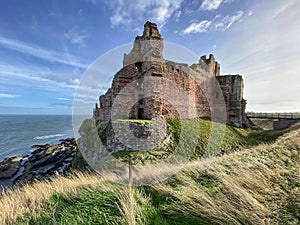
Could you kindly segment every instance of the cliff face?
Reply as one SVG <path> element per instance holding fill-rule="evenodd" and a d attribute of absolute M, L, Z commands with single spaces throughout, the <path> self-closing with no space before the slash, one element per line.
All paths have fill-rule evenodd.
<path fill-rule="evenodd" d="M 245 108 L 246 102 L 243 98 L 243 78 L 239 75 L 234 75 L 220 76 L 220 65 L 211 53 L 208 58 L 202 56 L 197 63 L 190 66 L 186 64 L 168 61 L 163 58 L 163 40 L 155 24 L 147 21 L 144 26 L 144 31 L 142 36 L 136 36 L 133 48 L 130 53 L 124 54 L 123 67 L 115 76 L 112 83 L 112 87 L 103 95 L 99 97 L 100 108 L 97 103 L 93 113 L 96 120 L 109 120 L 112 118 L 127 118 L 150 119 L 157 117 L 180 118 L 212 117 L 212 107 L 216 107 L 219 114 L 227 114 L 226 118 L 227 122 L 238 127 L 247 126 L 247 119 L 245 115 Z M 224 105 L 210 102 L 214 98 L 221 99 L 225 103 Z M 212 80 L 216 80 L 215 84 Z"/>

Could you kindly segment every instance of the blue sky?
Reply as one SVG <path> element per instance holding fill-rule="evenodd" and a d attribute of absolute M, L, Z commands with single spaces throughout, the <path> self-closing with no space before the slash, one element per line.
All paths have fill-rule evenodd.
<path fill-rule="evenodd" d="M 91 0 L 34 0 L 28 1 L 2 0 L 0 10 L 0 113 L 29 114 L 71 114 L 74 97 L 81 79 L 85 72 L 95 60 L 121 45 L 133 42 L 135 36 L 142 34 L 143 24 L 148 20 L 157 23 L 165 41 L 171 42 L 190 49 L 198 55 L 214 53 L 216 58 L 221 64 L 221 74 L 243 74 L 245 82 L 245 97 L 248 101 L 247 110 L 268 112 L 275 111 L 300 111 L 300 102 L 298 98 L 300 87 L 300 46 L 299 42 L 300 30 L 300 1 L 296 0 L 153 0 L 113 0 L 109 1 Z M 99 76 L 99 82 L 90 88 L 99 89 L 110 74 L 105 75 L 104 71 Z M 89 95 L 81 100 L 92 106 L 98 97 Z M 120 66 L 123 58 L 114 57 Z"/>

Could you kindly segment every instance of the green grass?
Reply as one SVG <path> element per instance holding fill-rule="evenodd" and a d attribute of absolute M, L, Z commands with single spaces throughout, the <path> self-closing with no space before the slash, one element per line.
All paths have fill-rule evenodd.
<path fill-rule="evenodd" d="M 38 225 L 47 224 L 66 224 L 64 225 L 73 224 L 119 224 L 122 220 L 122 216 L 118 208 L 117 202 L 118 200 L 115 192 L 107 192 L 97 189 L 82 189 L 79 194 L 67 194 L 57 193 L 51 196 L 48 200 L 43 203 L 43 210 L 33 213 L 29 213 L 20 218 L 17 219 L 17 224 L 40 224 Z"/>
<path fill-rule="evenodd" d="M 197 119 L 165 119 L 168 126 L 168 133 L 170 136 L 170 142 L 162 147 L 145 151 L 121 151 L 113 154 L 119 160 L 127 162 L 130 157 L 133 164 L 140 164 L 144 165 L 148 164 L 152 164 L 168 157 L 174 152 L 177 147 L 177 152 L 193 152 L 191 156 L 192 160 L 200 158 L 210 150 L 210 155 L 222 155 L 248 147 L 254 146 L 263 143 L 269 143 L 276 140 L 276 138 L 283 134 L 284 131 L 256 131 L 226 126 L 224 139 L 220 145 L 220 140 L 216 139 L 212 140 L 211 146 L 216 146 L 221 145 L 218 147 L 209 149 L 208 143 L 210 139 L 212 126 L 223 126 L 216 122 L 212 122 L 211 120 L 203 118 Z M 106 143 L 106 130 L 107 122 L 97 122 L 97 127 L 99 136 L 103 143 Z M 184 137 L 181 139 L 182 126 L 184 126 Z M 191 144 L 191 140 L 198 142 L 195 144 Z M 125 120 L 128 121 L 145 121 L 143 120 Z M 180 145 L 179 144 L 180 138 L 182 141 Z M 198 138 L 195 138 L 194 134 L 196 134 Z"/>
<path fill-rule="evenodd" d="M 197 147 L 191 162 L 177 174 L 160 184 L 144 187 L 134 187 L 134 194 L 137 224 L 170 225 L 179 224 L 263 224 L 262 220 L 266 224 L 299 224 L 300 218 L 300 139 L 299 130 L 286 134 L 282 131 L 255 131 L 226 127 L 225 137 L 221 145 L 221 151 L 215 152 L 217 156 L 210 161 L 204 162 L 200 160 L 207 143 L 212 122 L 205 119 L 197 119 L 200 129 L 197 134 L 201 138 L 197 139 Z M 81 187 L 77 193 L 55 193 L 45 201 L 41 202 L 42 207 L 38 209 L 32 209 L 18 218 L 16 224 L 129 224 L 126 215 L 126 205 L 129 201 L 126 197 L 127 185 L 118 185 L 107 182 L 102 188 L 92 187 Z M 119 157 L 125 160 L 129 155 L 137 160 L 143 160 L 149 164 L 151 155 L 153 161 L 157 160 L 173 148 L 178 145 L 182 121 L 175 119 L 167 120 L 172 142 L 168 146 L 141 154 L 137 152 L 119 152 Z M 286 137 L 280 142 L 273 142 L 282 135 Z M 188 124 L 196 124 L 194 120 L 188 120 Z M 191 125 L 187 133 L 195 131 Z M 187 141 L 183 146 L 189 145 Z"/>
<path fill-rule="evenodd" d="M 213 122 L 210 119 L 200 118 L 196 119 L 165 119 L 168 126 L 168 135 L 170 135 L 170 142 L 162 147 L 145 151 L 121 151 L 113 154 L 119 161 L 127 162 L 131 158 L 132 163 L 136 165 L 145 165 L 154 163 L 167 158 L 177 149 L 177 152 L 191 152 L 191 161 L 202 157 L 209 152 L 211 156 L 218 156 L 249 147 L 255 146 L 262 143 L 270 143 L 276 140 L 285 131 L 256 131 L 248 129 L 237 128 L 230 126 L 226 126 L 225 131 L 225 135 L 221 144 L 219 139 L 217 138 L 213 140 L 209 147 L 208 144 L 210 139 L 212 126 L 223 126 L 217 122 Z M 96 121 L 96 128 L 100 139 L 103 144 L 106 144 L 106 128 L 108 123 L 105 121 Z M 82 171 L 86 168 L 90 169 L 81 155 L 77 154 L 73 163 L 73 167 Z M 149 120 L 128 119 L 123 121 L 146 123 L 152 120 Z M 91 123 L 95 123 L 92 121 L 86 120 L 83 125 L 87 126 Z M 182 127 L 184 127 L 184 137 L 181 138 Z M 191 143 L 191 139 L 192 139 L 198 143 Z M 180 145 L 179 144 L 180 138 L 182 141 Z M 196 133 L 197 138 L 194 137 Z"/>
<path fill-rule="evenodd" d="M 298 139 L 267 145 L 263 144 L 251 149 L 237 152 L 219 157 L 201 169 L 201 161 L 196 160 L 187 165 L 184 169 L 161 184 L 145 187 L 134 187 L 137 224 L 163 225 L 184 224 L 257 224 L 267 220 L 269 224 L 299 224 L 300 218 L 299 214 L 300 208 L 300 177 L 299 173 L 300 163 L 300 148 L 298 134 Z M 43 203 L 42 210 L 32 211 L 18 218 L 17 224 L 128 224 L 121 208 L 122 203 L 128 199 L 119 196 L 126 195 L 127 186 L 108 183 L 105 191 L 98 188 L 82 188 L 77 194 L 57 193 L 52 196 Z"/>
<path fill-rule="evenodd" d="M 119 119 L 116 121 L 125 122 L 139 123 L 142 124 L 148 124 L 153 122 L 152 120 L 140 119 Z"/>
<path fill-rule="evenodd" d="M 256 145 L 263 143 L 269 143 L 275 141 L 275 140 L 286 132 L 285 130 L 267 130 L 265 131 L 258 131 L 252 132 L 247 135 L 248 142 L 251 146 Z"/>
<path fill-rule="evenodd" d="M 81 151 L 78 151 L 75 156 L 72 162 L 72 167 L 75 168 L 77 169 L 75 170 L 83 171 L 92 170 L 88 164 L 85 160 L 80 152 Z"/>

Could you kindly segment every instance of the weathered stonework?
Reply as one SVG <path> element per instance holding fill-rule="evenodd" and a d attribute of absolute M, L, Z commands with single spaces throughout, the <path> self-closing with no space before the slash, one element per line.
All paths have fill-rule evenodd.
<path fill-rule="evenodd" d="M 112 117 L 117 118 L 129 118 L 150 119 L 158 117 L 179 118 L 211 117 L 212 113 L 212 106 L 210 102 L 211 96 L 216 96 L 223 95 L 226 107 L 225 112 L 227 115 L 227 123 L 240 127 L 248 125 L 245 110 L 246 102 L 243 98 L 243 80 L 241 75 L 232 75 L 220 76 L 220 65 L 211 53 L 208 57 L 202 55 L 198 63 L 191 65 L 169 61 L 164 59 L 162 55 L 163 47 L 163 40 L 155 24 L 148 22 L 144 26 L 144 31 L 142 36 L 137 36 L 134 42 L 134 46 L 130 53 L 124 55 L 123 64 L 123 68 L 117 72 L 112 82 L 112 87 L 103 95 L 99 97 L 100 107 L 97 103 L 94 112 L 94 118 L 98 120 L 110 120 Z M 212 82 L 215 78 L 222 91 L 219 93 Z M 122 110 L 130 106 L 129 110 Z"/>
<path fill-rule="evenodd" d="M 126 121 L 110 121 L 106 129 L 107 142 L 106 145 L 108 152 L 114 152 L 126 150 L 146 150 L 158 148 L 162 146 L 169 141 L 169 137 L 167 133 L 167 127 L 166 123 L 159 118 L 155 118 L 149 123 L 141 123 Z M 128 135 L 130 133 L 133 135 Z"/>
<path fill-rule="evenodd" d="M 249 123 L 245 112 L 246 102 L 243 98 L 244 87 L 243 80 L 241 75 L 223 75 L 225 76 L 220 76 L 216 77 L 221 87 L 225 102 L 227 111 L 227 121 L 231 124 L 238 127 L 249 127 Z"/>

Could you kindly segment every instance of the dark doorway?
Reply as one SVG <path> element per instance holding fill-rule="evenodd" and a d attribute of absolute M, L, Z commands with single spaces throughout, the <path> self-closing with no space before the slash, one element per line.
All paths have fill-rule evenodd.
<path fill-rule="evenodd" d="M 142 62 L 136 62 L 135 65 L 136 69 L 138 72 L 142 72 Z"/>
<path fill-rule="evenodd" d="M 139 108 L 138 111 L 138 119 L 143 119 L 144 109 L 143 108 Z"/>

